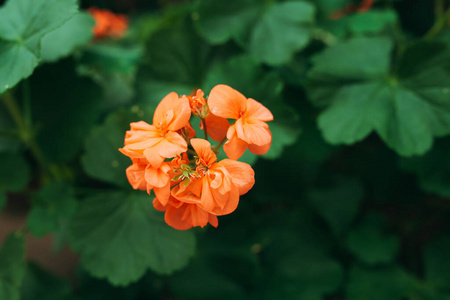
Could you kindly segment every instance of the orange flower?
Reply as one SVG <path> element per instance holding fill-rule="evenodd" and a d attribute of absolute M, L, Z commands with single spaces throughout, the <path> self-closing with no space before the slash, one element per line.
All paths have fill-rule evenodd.
<path fill-rule="evenodd" d="M 147 190 L 148 194 L 153 190 L 157 199 L 162 205 L 166 205 L 170 196 L 171 178 L 171 163 L 162 163 L 159 168 L 155 168 L 145 159 L 134 159 L 133 164 L 126 169 L 126 174 L 129 182 L 134 189 Z"/>
<path fill-rule="evenodd" d="M 211 145 L 208 141 L 201 139 L 192 139 L 191 143 L 197 155 L 196 164 L 197 164 L 196 171 L 198 178 L 193 179 L 187 185 L 181 184 L 173 188 L 171 193 L 173 197 L 182 202 L 190 204 L 195 204 L 207 212 L 216 215 L 225 215 L 235 211 L 239 201 L 239 196 L 245 194 L 254 184 L 254 171 L 248 164 L 227 159 L 218 162 L 215 154 L 211 149 Z"/>
<path fill-rule="evenodd" d="M 162 162 L 167 158 L 173 158 L 188 150 L 186 141 L 177 131 L 187 126 L 191 113 L 188 101 L 184 98 L 178 98 L 177 94 L 173 92 L 162 99 L 155 111 L 152 126 L 143 121 L 130 124 L 131 130 L 127 131 L 125 138 L 125 146 L 119 150 L 124 154 L 132 158 L 146 158 L 151 165 L 155 168 L 159 168 Z"/>
<path fill-rule="evenodd" d="M 204 93 L 201 89 L 197 89 L 196 93 L 193 95 L 187 96 L 183 96 L 186 97 L 189 101 L 190 107 L 193 114 L 203 119 L 209 115 L 209 110 L 207 106 L 206 100 L 204 97 Z"/>
<path fill-rule="evenodd" d="M 253 153 L 260 155 L 265 154 L 270 148 L 272 139 L 272 135 L 266 122 L 273 120 L 273 116 L 271 112 L 260 103 L 253 99 L 248 99 L 236 90 L 226 85 L 217 85 L 212 89 L 208 99 L 209 110 L 215 115 L 224 118 L 237 120 L 234 124 L 230 126 L 227 132 L 228 141 L 224 145 L 224 150 L 228 157 L 235 160 L 242 156 L 247 148 Z"/>
<path fill-rule="evenodd" d="M 133 164 L 126 169 L 126 175 L 129 182 L 133 189 L 146 190 L 147 190 L 147 183 L 145 180 L 145 169 L 147 165 L 143 160 L 138 159 L 134 159 Z"/>
<path fill-rule="evenodd" d="M 373 5 L 375 1 L 376 0 L 364 0 L 358 5 L 356 5 L 352 3 L 348 3 L 345 8 L 345 9 L 338 10 L 330 14 L 328 18 L 332 20 L 337 20 L 342 18 L 343 17 L 356 11 L 356 12 L 363 13 L 369 11 Z"/>
<path fill-rule="evenodd" d="M 130 130 L 126 132 L 124 147 L 118 150 L 132 159 L 132 165 L 126 169 L 127 178 L 134 189 L 146 190 L 150 195 L 152 190 L 155 195 L 153 202 L 155 208 L 165 212 L 166 223 L 179 230 L 185 230 L 197 226 L 205 227 L 208 223 L 215 227 L 219 226 L 217 216 L 229 214 L 237 208 L 240 196 L 248 192 L 255 183 L 253 170 L 249 164 L 228 159 L 217 162 L 216 154 L 211 148 L 211 144 L 206 140 L 195 138 L 195 132 L 189 121 L 192 114 L 201 118 L 204 131 L 209 130 L 210 136 L 223 142 L 227 136 L 229 140 L 225 145 L 229 155 L 233 156 L 233 151 L 244 151 L 247 147 L 254 152 L 264 152 L 270 147 L 271 134 L 265 122 L 274 118 L 268 109 L 252 99 L 247 99 L 238 92 L 227 86 L 216 86 L 211 93 L 218 115 L 213 114 L 209 108 L 209 99 L 205 99 L 202 90 L 197 90 L 195 95 L 178 97 L 174 92 L 164 97 L 155 110 L 152 125 L 142 121 L 130 123 Z M 243 142 L 243 149 L 236 150 L 232 146 L 237 142 Z M 230 127 L 226 117 L 237 119 L 235 123 Z M 188 143 L 192 146 L 193 150 L 188 150 Z"/>
<path fill-rule="evenodd" d="M 128 20 L 127 16 L 119 14 L 115 14 L 108 10 L 103 10 L 93 7 L 86 10 L 91 14 L 95 21 L 95 25 L 92 30 L 94 34 L 95 38 L 100 39 L 100 38 L 111 37 L 117 39 L 119 39 L 123 37 L 128 27 Z"/>
<path fill-rule="evenodd" d="M 197 89 L 195 95 L 189 96 L 185 96 L 189 101 L 192 113 L 196 116 L 204 120 L 206 127 L 208 135 L 215 141 L 219 141 L 223 140 L 226 136 L 227 131 L 229 127 L 228 121 L 224 118 L 219 117 L 211 113 L 207 104 L 207 101 L 204 97 L 204 93 L 201 89 Z M 200 124 L 200 129 L 204 130 L 206 129 L 202 121 Z"/>
<path fill-rule="evenodd" d="M 153 203 L 156 210 L 165 211 L 165 220 L 167 224 L 178 230 L 186 230 L 195 227 L 199 226 L 203 228 L 209 223 L 216 228 L 218 225 L 218 220 L 216 216 L 205 211 L 195 204 L 190 204 L 179 201 L 172 197 L 171 197 L 167 206 L 163 206 L 155 199 Z"/>

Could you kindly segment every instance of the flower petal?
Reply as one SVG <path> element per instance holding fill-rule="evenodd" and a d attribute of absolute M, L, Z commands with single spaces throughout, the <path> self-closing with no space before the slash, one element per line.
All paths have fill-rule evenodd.
<path fill-rule="evenodd" d="M 165 186 L 170 183 L 170 179 L 169 175 L 170 167 L 167 163 L 163 163 L 159 168 L 152 167 L 151 165 L 148 165 L 145 170 L 145 179 L 148 184 L 154 187 L 156 187 L 160 188 Z"/>
<path fill-rule="evenodd" d="M 208 105 L 211 112 L 215 115 L 223 118 L 230 119 L 238 119 L 240 116 L 240 114 L 245 112 L 247 105 L 247 101 L 246 97 L 236 90 L 226 85 L 216 85 L 211 91 L 208 98 Z"/>
<path fill-rule="evenodd" d="M 183 202 L 188 203 L 198 204 L 200 203 L 200 199 L 202 187 L 202 180 L 194 180 L 186 187 L 181 183 L 173 188 L 171 191 L 171 195 L 176 199 Z"/>
<path fill-rule="evenodd" d="M 159 146 L 158 153 L 162 156 L 166 158 L 170 158 L 175 157 L 180 154 L 187 151 L 187 144 L 185 140 L 184 140 L 182 136 L 175 132 L 169 131 L 161 142 Z"/>
<path fill-rule="evenodd" d="M 217 161 L 217 158 L 215 154 L 211 149 L 211 144 L 207 141 L 203 139 L 195 138 L 194 138 L 190 140 L 191 144 L 198 156 L 200 160 L 202 160 L 207 164 L 205 165 L 210 166 L 213 164 Z"/>
<path fill-rule="evenodd" d="M 249 98 L 247 102 L 247 109 L 245 114 L 244 117 L 248 119 L 252 119 L 261 121 L 265 122 L 274 120 L 273 119 L 273 115 L 270 111 L 270 110 L 257 101 L 251 98 Z"/>
<path fill-rule="evenodd" d="M 166 211 L 167 207 L 167 206 L 162 205 L 160 201 L 156 198 L 154 198 L 153 201 L 153 205 L 156 210 L 161 211 Z"/>
<path fill-rule="evenodd" d="M 255 144 L 259 146 L 265 145 L 271 142 L 272 136 L 267 124 L 261 121 L 249 119 L 238 119 L 235 124 L 236 132 L 237 136 L 241 139 L 249 144 Z"/>
<path fill-rule="evenodd" d="M 221 141 L 226 137 L 227 131 L 229 127 L 230 126 L 226 118 L 219 117 L 211 113 L 205 119 L 207 130 L 208 135 L 214 140 L 217 141 Z M 203 123 L 200 123 L 200 129 L 204 130 L 203 129 Z"/>
<path fill-rule="evenodd" d="M 158 168 L 164 160 L 166 158 L 170 158 L 175 157 L 180 154 L 187 150 L 187 144 L 185 140 L 178 134 L 174 132 L 169 131 L 160 141 L 160 142 L 151 147 L 144 150 L 144 154 L 147 159 L 153 167 Z"/>
<path fill-rule="evenodd" d="M 252 144 L 248 146 L 249 151 L 254 154 L 258 155 L 262 155 L 267 153 L 269 150 L 271 146 L 271 141 L 270 143 L 260 146 L 259 146 Z"/>
<path fill-rule="evenodd" d="M 183 205 L 177 208 L 171 205 L 169 205 L 166 211 L 165 218 L 166 223 L 174 228 L 178 230 L 186 230 L 198 226 L 203 227 L 207 225 L 210 219 L 209 214 L 196 205 L 183 203 Z"/>
<path fill-rule="evenodd" d="M 235 127 L 233 124 L 229 129 L 227 133 L 227 135 L 228 141 L 224 144 L 223 149 L 227 156 L 231 159 L 237 160 L 238 159 L 242 156 L 247 148 L 248 144 L 244 141 L 237 137 Z"/>
<path fill-rule="evenodd" d="M 124 142 L 125 146 L 118 150 L 131 158 L 143 158 L 145 149 L 153 147 L 156 144 L 160 142 L 163 137 L 161 131 L 154 126 L 146 123 L 142 121 L 130 124 L 131 130 L 127 131 Z"/>
<path fill-rule="evenodd" d="M 255 175 L 254 171 L 250 165 L 246 163 L 228 159 L 224 159 L 217 164 L 224 166 L 230 175 L 232 181 L 237 187 L 239 191 L 239 195 L 242 195 L 248 192 L 253 186 L 255 182 L 254 175 Z"/>
<path fill-rule="evenodd" d="M 162 205 L 167 205 L 168 202 L 171 194 L 170 185 L 170 181 L 168 181 L 168 182 L 165 186 L 161 187 L 154 187 L 153 190 L 155 194 L 156 197 Z"/>
<path fill-rule="evenodd" d="M 145 177 L 145 170 L 146 166 L 141 164 L 135 163 L 134 163 L 126 169 L 126 175 L 128 180 L 130 184 L 133 188 L 134 189 L 146 190 L 147 182 L 146 184 Z"/>
<path fill-rule="evenodd" d="M 209 212 L 215 215 L 224 215 L 229 214 L 236 210 L 237 207 L 239 203 L 239 192 L 238 188 L 234 185 L 232 185 L 231 191 L 227 193 L 226 198 L 227 196 L 227 200 L 224 204 L 226 205 L 221 206 L 217 206 L 211 211 Z M 213 194 L 216 199 L 220 199 L 222 197 L 217 190 L 213 190 Z"/>
<path fill-rule="evenodd" d="M 153 125 L 164 130 L 168 130 L 175 131 L 180 129 L 185 126 L 188 122 L 190 118 L 191 112 L 188 99 L 185 97 L 180 98 L 174 91 L 163 98 L 156 108 L 153 119 Z"/>
<path fill-rule="evenodd" d="M 213 227 L 217 228 L 218 226 L 218 220 L 217 216 L 212 214 L 207 214 L 209 215 L 209 219 L 208 221 Z"/>

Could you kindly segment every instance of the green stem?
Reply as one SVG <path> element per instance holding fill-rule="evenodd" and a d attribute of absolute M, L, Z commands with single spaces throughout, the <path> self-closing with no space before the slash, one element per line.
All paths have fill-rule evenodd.
<path fill-rule="evenodd" d="M 438 17 L 434 24 L 430 29 L 424 36 L 424 40 L 429 40 L 433 38 L 437 35 L 447 26 L 448 20 L 450 17 L 450 8 L 446 10 L 448 11 L 442 12 L 444 13 L 437 11 Z"/>
<path fill-rule="evenodd" d="M 201 120 L 203 127 L 204 134 L 204 138 L 208 141 L 208 136 L 206 122 L 204 118 L 201 119 Z"/>
<path fill-rule="evenodd" d="M 24 102 L 24 117 L 25 123 L 30 129 L 32 124 L 31 109 L 31 103 L 30 88 L 29 81 L 30 80 L 26 79 L 22 82 L 22 90 Z"/>
<path fill-rule="evenodd" d="M 27 124 L 25 120 L 22 116 L 22 114 L 11 92 L 8 91 L 2 95 L 2 99 L 5 106 L 12 117 L 17 127 L 19 134 L 20 139 L 26 144 L 35 158 L 40 167 L 45 174 L 49 174 L 54 172 L 49 172 L 48 165 L 45 158 L 32 133 L 31 128 Z"/>
<path fill-rule="evenodd" d="M 215 146 L 214 145 L 213 152 L 217 153 L 219 148 L 225 143 L 226 139 L 226 136 L 220 143 Z"/>

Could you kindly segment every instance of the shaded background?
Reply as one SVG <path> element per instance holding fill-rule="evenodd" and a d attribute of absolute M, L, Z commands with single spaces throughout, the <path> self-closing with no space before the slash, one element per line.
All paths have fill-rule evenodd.
<path fill-rule="evenodd" d="M 93 21 L 86 15 L 59 35 L 41 42 L 41 60 L 33 74 L 0 97 L 14 97 L 24 124 L 14 118 L 8 105 L 0 105 L 0 208 L 0 233 L 3 239 L 16 229 L 0 252 L 0 294 L 6 299 L 252 299 L 351 300 L 450 299 L 450 160 L 450 74 L 448 6 L 447 1 L 413 0 L 347 1 L 266 1 L 248 0 L 182 1 L 80 1 L 80 11 L 94 6 L 129 16 L 130 26 L 124 39 L 93 40 L 90 31 Z M 246 152 L 242 160 L 253 165 L 257 184 L 242 198 L 236 212 L 219 218 L 219 227 L 176 232 L 163 223 L 163 215 L 153 210 L 151 196 L 131 190 L 124 173 L 131 161 L 117 151 L 131 122 L 152 120 L 153 111 L 163 96 L 172 91 L 185 95 L 200 87 L 208 94 L 212 87 L 223 82 L 270 108 L 276 119 L 269 124 L 273 134 L 272 150 L 261 158 Z M 383 105 L 369 106 L 371 99 Z"/>

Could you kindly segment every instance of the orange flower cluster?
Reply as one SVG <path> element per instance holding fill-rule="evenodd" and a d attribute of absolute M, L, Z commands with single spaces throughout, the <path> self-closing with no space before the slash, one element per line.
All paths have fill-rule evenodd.
<path fill-rule="evenodd" d="M 361 4 L 356 5 L 352 3 L 348 3 L 345 8 L 334 12 L 328 18 L 332 20 L 336 20 L 340 19 L 345 16 L 354 12 L 363 13 L 369 11 L 373 5 L 375 1 L 376 0 L 362 0 Z"/>
<path fill-rule="evenodd" d="M 92 29 L 95 38 L 99 39 L 107 37 L 111 37 L 117 39 L 119 39 L 123 37 L 128 27 L 128 20 L 127 16 L 120 14 L 115 14 L 108 10 L 104 10 L 93 7 L 86 10 L 91 14 L 95 21 L 95 25 Z"/>
<path fill-rule="evenodd" d="M 250 165 L 236 160 L 248 149 L 255 154 L 265 154 L 269 149 L 273 138 L 266 122 L 273 120 L 272 112 L 255 100 L 246 98 L 240 93 L 227 85 L 218 85 L 212 89 L 207 100 L 201 90 L 190 96 L 179 96 L 173 92 L 164 97 L 155 110 L 152 125 L 142 121 L 131 123 L 130 130 L 126 132 L 124 146 L 120 151 L 132 159 L 132 165 L 126 169 L 127 178 L 134 189 L 146 190 L 150 194 L 152 190 L 155 196 L 153 204 L 156 209 L 165 212 L 165 222 L 178 230 L 185 230 L 197 226 L 204 227 L 209 223 L 215 227 L 219 226 L 217 216 L 229 214 L 237 208 L 240 196 L 248 192 L 254 184 L 254 172 Z M 205 133 L 205 139 L 196 138 L 196 133 L 190 123 L 191 116 L 199 117 L 201 121 L 200 127 Z M 218 161 L 216 155 L 221 144 L 229 159 Z M 208 136 L 220 143 L 213 147 L 208 140 Z M 236 120 L 230 127 L 228 119 Z"/>

